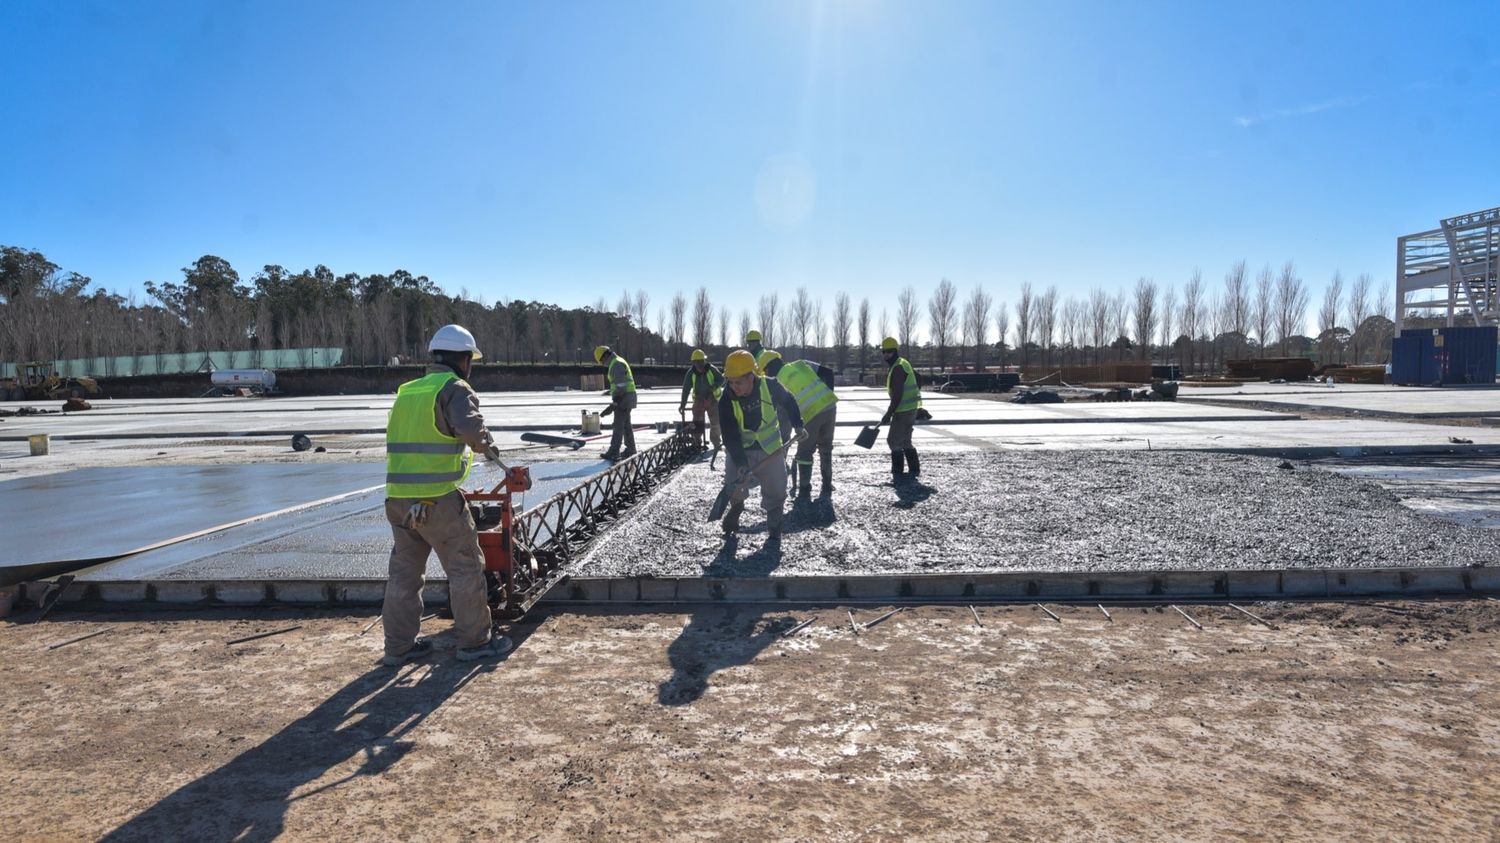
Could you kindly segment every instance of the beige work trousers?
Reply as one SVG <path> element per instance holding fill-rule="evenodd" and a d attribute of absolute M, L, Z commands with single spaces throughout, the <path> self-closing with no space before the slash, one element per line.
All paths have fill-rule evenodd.
<path fill-rule="evenodd" d="M 837 405 L 833 404 L 809 420 L 804 420 L 805 437 L 796 445 L 795 462 L 800 465 L 812 466 L 814 451 L 819 455 L 821 464 L 821 475 L 825 482 L 832 477 L 832 452 L 836 422 Z"/>
<path fill-rule="evenodd" d="M 787 471 L 784 452 L 780 452 L 773 458 L 758 448 L 752 447 L 746 451 L 750 473 L 759 481 L 761 504 L 766 514 L 768 530 L 779 530 L 782 523 L 787 492 Z M 724 523 L 725 529 L 737 529 L 748 493 L 748 488 L 734 492 Z M 726 477 L 731 483 L 738 473 L 739 467 L 733 459 L 726 459 Z"/>
<path fill-rule="evenodd" d="M 718 402 L 711 396 L 696 399 L 692 407 L 693 423 L 698 432 L 698 436 L 701 441 L 706 415 L 711 444 L 714 449 L 720 449 L 721 443 L 720 420 L 718 410 Z"/>
<path fill-rule="evenodd" d="M 398 656 L 410 649 L 417 639 L 424 606 L 422 595 L 427 561 L 432 551 L 436 550 L 440 564 L 448 578 L 450 606 L 454 616 L 454 631 L 461 648 L 479 647 L 490 641 L 492 622 L 486 594 L 483 559 L 474 522 L 461 493 L 455 491 L 436 499 L 426 523 L 415 529 L 406 528 L 400 523 L 416 500 L 387 498 L 385 506 L 386 517 L 392 528 L 394 544 L 390 557 L 382 612 L 386 655 Z"/>
<path fill-rule="evenodd" d="M 889 426 L 887 439 L 890 449 L 894 453 L 899 453 L 912 448 L 912 436 L 917 410 L 908 411 L 895 413 Z"/>

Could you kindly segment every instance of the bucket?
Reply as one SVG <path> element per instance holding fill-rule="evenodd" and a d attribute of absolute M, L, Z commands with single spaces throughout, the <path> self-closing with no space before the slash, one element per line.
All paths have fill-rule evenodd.
<path fill-rule="evenodd" d="M 655 429 L 658 434 L 665 434 L 668 429 L 668 423 L 664 421 L 659 421 L 655 423 Z"/>
<path fill-rule="evenodd" d="M 601 425 L 599 413 L 586 410 L 581 410 L 581 417 L 580 430 L 582 435 L 595 435 L 601 433 Z"/>
<path fill-rule="evenodd" d="M 44 456 L 49 454 L 49 434 L 35 434 L 29 436 L 30 454 L 33 456 Z"/>
<path fill-rule="evenodd" d="M 868 449 L 872 448 L 878 437 L 878 426 L 865 426 L 857 436 L 855 440 L 855 444 L 862 448 Z"/>

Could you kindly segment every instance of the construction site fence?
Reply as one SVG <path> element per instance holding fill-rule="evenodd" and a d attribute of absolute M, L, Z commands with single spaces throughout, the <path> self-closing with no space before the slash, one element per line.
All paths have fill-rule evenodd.
<path fill-rule="evenodd" d="M 57 374 L 68 377 L 128 377 L 205 372 L 226 369 L 307 369 L 328 368 L 342 365 L 345 349 L 337 347 L 309 347 L 305 348 L 172 353 L 123 356 L 62 359 L 47 361 Z M 0 377 L 17 378 L 18 363 L 2 363 L 0 367 Z"/>

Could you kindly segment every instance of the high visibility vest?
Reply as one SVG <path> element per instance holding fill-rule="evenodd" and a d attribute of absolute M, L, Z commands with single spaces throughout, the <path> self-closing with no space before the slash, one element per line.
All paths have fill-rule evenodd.
<path fill-rule="evenodd" d="M 700 377 L 706 381 L 709 393 L 716 402 L 721 397 L 724 381 L 723 376 L 711 365 L 705 367 L 705 371 L 700 375 L 694 367 L 690 366 L 687 375 L 687 391 L 689 397 L 697 398 L 698 384 Z"/>
<path fill-rule="evenodd" d="M 733 400 L 732 408 L 741 432 L 741 444 L 747 450 L 753 446 L 758 447 L 768 454 L 780 449 L 783 443 L 778 416 L 767 382 L 764 378 L 758 379 L 761 418 L 761 426 L 754 432 L 746 430 L 741 400 Z"/>
<path fill-rule="evenodd" d="M 436 424 L 436 400 L 439 392 L 451 381 L 459 379 L 453 372 L 437 372 L 401 385 L 388 419 L 387 432 L 387 468 L 386 491 L 388 497 L 434 499 L 456 490 L 467 476 L 472 462 L 472 455 L 463 440 L 442 434 Z"/>
<path fill-rule="evenodd" d="M 896 412 L 902 412 L 913 411 L 921 407 L 920 392 L 916 376 L 908 360 L 899 356 L 895 363 L 888 372 L 887 385 L 887 393 L 891 394 L 892 374 L 898 366 L 905 372 L 906 377 Z"/>
<path fill-rule="evenodd" d="M 808 361 L 796 361 L 783 365 L 776 376 L 778 381 L 790 392 L 798 404 L 804 423 L 809 421 L 837 402 L 837 397 L 818 376 L 817 372 Z"/>
<path fill-rule="evenodd" d="M 616 355 L 608 367 L 608 374 L 610 382 L 610 391 L 614 392 L 623 388 L 626 393 L 633 394 L 637 392 L 631 368 L 628 362 L 623 357 Z M 616 366 L 622 366 L 624 370 L 624 377 L 622 381 L 616 378 Z"/>

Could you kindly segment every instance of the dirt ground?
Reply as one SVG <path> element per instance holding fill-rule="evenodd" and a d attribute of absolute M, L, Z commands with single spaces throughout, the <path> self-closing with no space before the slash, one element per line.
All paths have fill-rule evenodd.
<path fill-rule="evenodd" d="M 1171 609 L 1054 607 L 1060 622 L 1033 606 L 976 607 L 982 627 L 966 607 L 913 607 L 855 635 L 843 608 L 800 610 L 722 607 L 627 614 L 555 613 L 516 630 L 517 650 L 505 661 L 476 667 L 455 662 L 445 633 L 437 655 L 400 669 L 378 667 L 379 629 L 359 633 L 374 617 L 323 612 L 63 614 L 29 625 L 25 613 L 0 626 L 4 724 L 0 728 L 0 827 L 11 840 L 450 839 L 503 835 L 525 840 L 628 839 L 850 840 L 1171 839 L 1496 839 L 1500 818 L 1500 601 L 1469 601 L 1375 607 L 1334 604 L 1254 606 L 1274 630 L 1221 605 L 1184 607 L 1206 627 L 1200 631 Z M 295 626 L 291 632 L 233 646 L 229 639 Z M 861 606 L 857 618 L 872 621 L 884 610 Z M 102 635 L 47 649 L 101 629 Z"/>

